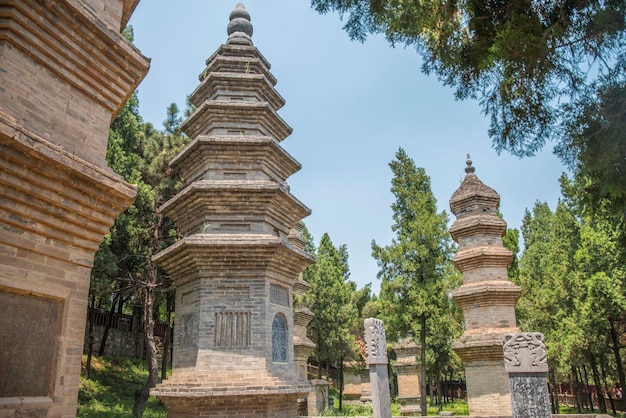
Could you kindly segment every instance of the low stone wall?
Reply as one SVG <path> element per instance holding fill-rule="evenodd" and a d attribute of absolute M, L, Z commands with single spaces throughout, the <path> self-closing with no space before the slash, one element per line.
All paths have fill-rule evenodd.
<path fill-rule="evenodd" d="M 143 334 L 112 328 L 109 331 L 105 348 L 105 355 L 136 358 L 143 358 L 144 346 L 144 339 Z M 96 353 L 99 349 L 105 326 L 97 325 L 93 327 L 93 334 L 94 338 L 93 345 L 93 352 Z M 157 355 L 160 359 L 162 355 L 163 339 L 155 336 L 155 341 L 157 348 Z M 84 353 L 88 353 L 88 326 L 85 335 Z"/>

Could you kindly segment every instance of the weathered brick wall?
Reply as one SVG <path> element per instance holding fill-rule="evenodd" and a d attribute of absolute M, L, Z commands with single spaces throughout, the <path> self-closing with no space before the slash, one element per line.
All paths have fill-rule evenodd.
<path fill-rule="evenodd" d="M 272 396 L 243 396 L 235 397 L 231 396 L 215 397 L 205 397 L 194 400 L 194 409 L 190 411 L 189 404 L 190 399 L 182 398 L 173 398 L 167 402 L 168 412 L 168 418 L 212 417 L 217 418 L 229 417 L 246 418 L 291 417 L 297 417 L 297 396 L 293 395 L 276 395 Z"/>
<path fill-rule="evenodd" d="M 94 253 L 116 216 L 132 202 L 136 188 L 125 183 L 106 166 L 105 156 L 109 125 L 114 115 L 121 107 L 147 71 L 148 61 L 118 34 L 137 0 L 61 0 L 57 1 L 23 0 L 3 3 L 0 7 L 3 18 L 0 24 L 0 222 L 0 297 L 3 301 L 0 316 L 11 320 L 0 321 L 0 339 L 11 344 L 0 352 L 0 369 L 7 373 L 0 380 L 0 413 L 1 417 L 26 416 L 70 417 L 75 415 L 85 326 L 90 273 Z M 2 311 L 16 305 L 12 313 Z"/>
<path fill-rule="evenodd" d="M 415 365 L 413 366 L 404 366 L 397 369 L 398 393 L 398 397 L 403 398 L 417 398 L 420 396 L 419 367 Z"/>
<path fill-rule="evenodd" d="M 466 380 L 472 381 L 472 385 L 467 385 L 467 398 L 471 399 L 470 408 L 470 413 L 477 416 L 484 415 L 488 416 L 497 413 L 498 415 L 511 416 L 511 405 L 508 374 L 502 365 L 503 361 L 477 361 L 464 364 L 465 368 Z M 500 388 L 500 390 L 494 390 L 494 388 Z"/>
<path fill-rule="evenodd" d="M 355 369 L 351 368 L 345 368 L 344 371 L 344 391 L 343 393 L 346 400 L 356 400 L 360 399 L 361 395 L 361 373 Z"/>
<path fill-rule="evenodd" d="M 28 321 L 36 321 L 40 315 L 35 304 L 23 314 L 23 324 L 18 317 L 13 321 L 0 321 L 0 332 L 3 341 L 13 341 L 11 352 L 19 354 L 22 362 L 46 362 L 48 372 L 37 371 L 17 373 L 17 377 L 24 382 L 39 380 L 46 382 L 46 396 L 33 397 L 29 392 L 20 396 L 13 390 L 0 390 L 0 405 L 10 410 L 47 409 L 49 417 L 75 415 L 87 304 L 90 272 L 94 252 L 113 219 L 130 200 L 134 192 L 131 187 L 118 185 L 108 174 L 92 168 L 88 171 L 68 157 L 65 165 L 34 152 L 21 142 L 38 142 L 40 138 L 10 129 L 0 118 L 0 163 L 5 174 L 2 179 L 9 182 L 2 189 L 0 200 L 0 293 L 16 294 L 29 299 L 36 298 L 58 304 L 58 320 L 49 326 L 54 334 L 50 355 L 41 356 L 36 346 L 43 343 L 43 334 Z M 58 151 L 42 144 L 43 151 Z M 12 358 L 3 358 L 2 363 L 10 363 Z M 104 201 L 104 195 L 113 203 Z M 57 153 L 60 159 L 66 155 Z M 86 173 L 77 172 L 82 168 Z M 20 385 L 17 381 L 11 384 Z"/>

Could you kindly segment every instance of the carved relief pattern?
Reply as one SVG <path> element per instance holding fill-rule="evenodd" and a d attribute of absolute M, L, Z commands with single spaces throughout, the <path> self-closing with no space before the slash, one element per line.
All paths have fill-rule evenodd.
<path fill-rule="evenodd" d="M 551 406 L 549 397 L 547 380 L 545 375 L 533 374 L 519 374 L 515 373 L 510 376 L 512 418 L 551 418 Z"/>
<path fill-rule="evenodd" d="M 283 362 L 287 362 L 287 325 L 285 319 L 280 315 L 276 315 L 273 321 L 272 326 L 272 361 Z"/>
<path fill-rule="evenodd" d="M 214 342 L 216 347 L 246 347 L 250 346 L 250 318 L 251 314 L 248 312 L 219 312 L 215 314 L 215 329 Z"/>
<path fill-rule="evenodd" d="M 543 334 L 537 332 L 533 333 L 527 333 L 505 334 L 504 339 L 504 360 L 506 370 L 511 373 L 539 373 L 548 371 L 548 367 L 546 351 Z"/>
<path fill-rule="evenodd" d="M 365 337 L 367 358 L 367 362 L 370 363 L 387 364 L 386 336 L 383 321 L 375 318 L 369 318 L 365 320 Z"/>
<path fill-rule="evenodd" d="M 189 349 L 194 347 L 193 340 L 194 318 L 194 314 L 186 314 L 181 317 L 182 326 L 179 332 L 179 337 L 181 349 Z"/>
<path fill-rule="evenodd" d="M 289 301 L 288 292 L 285 288 L 271 284 L 270 289 L 270 301 L 271 303 L 287 307 L 289 307 Z"/>

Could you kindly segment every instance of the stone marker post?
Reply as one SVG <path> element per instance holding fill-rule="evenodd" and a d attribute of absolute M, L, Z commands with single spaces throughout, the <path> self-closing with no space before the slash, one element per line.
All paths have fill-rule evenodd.
<path fill-rule="evenodd" d="M 505 368 L 509 375 L 512 410 L 512 418 L 547 418 L 551 417 L 546 374 L 548 370 L 547 360 L 543 334 L 537 332 L 527 333 L 504 334 L 504 354 Z"/>
<path fill-rule="evenodd" d="M 369 367 L 373 409 L 373 418 L 391 418 L 390 394 L 389 387 L 387 366 L 388 362 L 386 347 L 386 338 L 383 321 L 375 318 L 369 318 L 364 320 L 366 349 L 367 353 L 366 361 Z"/>

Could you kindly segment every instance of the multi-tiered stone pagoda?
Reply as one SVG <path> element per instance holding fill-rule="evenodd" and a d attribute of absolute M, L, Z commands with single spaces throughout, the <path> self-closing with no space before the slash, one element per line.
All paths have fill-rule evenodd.
<path fill-rule="evenodd" d="M 507 269 L 512 259 L 512 253 L 503 246 L 502 238 L 506 231 L 506 223 L 498 214 L 500 198 L 497 192 L 482 183 L 474 173 L 475 169 L 468 155 L 465 179 L 450 199 L 450 207 L 456 218 L 449 232 L 458 244 L 458 252 L 452 260 L 463 275 L 463 285 L 453 292 L 453 297 L 463 310 L 465 322 L 465 332 L 453 347 L 463 362 L 465 369 L 469 409 L 470 415 L 487 416 L 511 416 L 511 407 L 508 374 L 504 367 L 503 346 L 504 334 L 517 332 L 514 306 L 521 293 L 520 288 L 508 280 Z"/>
<path fill-rule="evenodd" d="M 250 16 L 240 3 L 230 16 L 227 41 L 206 61 L 207 66 L 200 76 L 201 84 L 189 97 L 196 110 L 180 127 L 193 140 L 170 164 L 184 178 L 186 187 L 161 207 L 161 211 L 175 221 L 184 238 L 155 256 L 155 261 L 171 275 L 176 285 L 176 317 L 172 376 L 152 392 L 167 404 L 169 417 L 205 416 L 268 417 L 293 417 L 297 415 L 297 399 L 306 396 L 311 385 L 296 376 L 294 363 L 292 292 L 294 284 L 300 272 L 314 261 L 293 238 L 301 226 L 299 222 L 311 211 L 290 194 L 286 179 L 300 169 L 300 164 L 278 145 L 293 131 L 275 112 L 285 104 L 274 88 L 276 81 L 269 71 L 270 65 L 253 44 Z"/>

